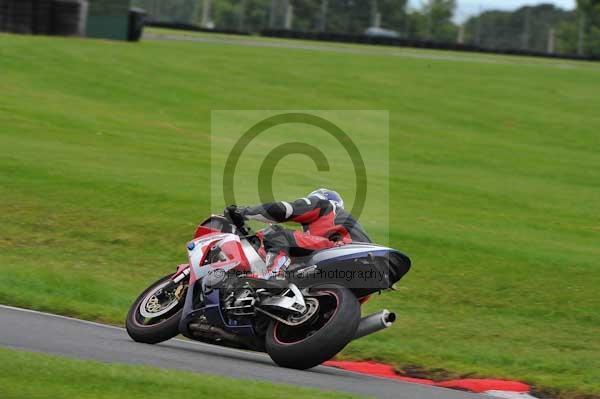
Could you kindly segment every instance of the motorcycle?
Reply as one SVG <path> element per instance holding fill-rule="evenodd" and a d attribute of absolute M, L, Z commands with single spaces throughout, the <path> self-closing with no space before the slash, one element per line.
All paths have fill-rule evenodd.
<path fill-rule="evenodd" d="M 390 327 L 396 319 L 395 313 L 385 310 L 361 318 L 361 305 L 373 294 L 390 288 L 409 271 L 411 264 L 409 257 L 394 249 L 369 243 L 353 243 L 313 252 L 308 256 L 296 258 L 285 270 L 285 275 L 266 280 L 255 276 L 265 275 L 266 267 L 261 239 L 243 223 L 236 225 L 228 214 L 211 216 L 199 225 L 192 240 L 187 245 L 189 263 L 178 266 L 176 273 L 165 276 L 148 287 L 133 303 L 126 318 L 126 330 L 134 341 L 153 344 L 167 340 L 181 334 L 190 339 L 215 344 L 266 352 L 278 366 L 299 369 L 308 369 L 331 359 L 351 341 Z"/>

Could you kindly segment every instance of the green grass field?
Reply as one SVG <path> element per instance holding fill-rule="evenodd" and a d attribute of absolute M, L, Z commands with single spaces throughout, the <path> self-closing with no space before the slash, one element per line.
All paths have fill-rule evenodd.
<path fill-rule="evenodd" d="M 350 398 L 356 396 L 254 381 L 204 375 L 196 373 L 159 369 L 150 367 L 117 365 L 88 361 L 74 360 L 53 356 L 4 349 L 0 348 L 0 396 L 4 399 L 40 399 L 44 398 L 69 399 L 73 398 L 116 399 L 127 397 L 132 399 L 185 397 L 192 395 L 199 397 L 214 397 L 226 399 L 247 398 L 274 399 L 288 396 L 292 389 L 296 398 L 307 399 L 316 397 L 329 398 Z"/>
<path fill-rule="evenodd" d="M 521 379 L 566 397 L 581 393 L 600 395 L 600 264 L 600 64 L 471 55 L 435 60 L 436 53 L 378 48 L 363 54 L 186 42 L 147 41 L 137 44 L 82 40 L 0 35 L 0 303 L 29 307 L 113 323 L 122 323 L 130 302 L 153 279 L 173 270 L 175 264 L 186 261 L 184 247 L 198 221 L 208 213 L 210 193 L 210 111 L 222 109 L 382 109 L 390 112 L 390 243 L 412 256 L 414 267 L 397 290 L 371 300 L 366 310 L 394 309 L 399 317 L 393 329 L 352 343 L 342 357 L 377 359 L 438 376 L 474 375 Z M 296 183 L 277 188 L 278 195 L 294 198 L 322 183 L 315 175 L 314 166 L 292 171 L 280 162 L 277 172 L 280 179 L 293 172 Z M 366 225 L 376 240 L 384 235 L 375 211 L 365 213 Z M 367 120 L 356 126 L 367 137 L 375 132 Z M 343 180 L 328 184 L 346 193 L 353 187 Z"/>

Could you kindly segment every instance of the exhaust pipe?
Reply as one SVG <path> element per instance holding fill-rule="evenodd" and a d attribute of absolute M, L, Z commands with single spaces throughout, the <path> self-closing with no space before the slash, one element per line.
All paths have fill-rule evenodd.
<path fill-rule="evenodd" d="M 189 328 L 195 336 L 197 334 L 200 336 L 211 336 L 215 338 L 219 338 L 238 344 L 243 342 L 242 338 L 232 333 L 226 331 L 218 327 L 212 326 L 202 323 L 190 323 Z"/>
<path fill-rule="evenodd" d="M 389 311 L 386 309 L 376 313 L 366 316 L 361 319 L 357 330 L 355 335 L 353 339 L 358 339 L 389 327 L 392 325 L 396 318 L 395 313 Z"/>

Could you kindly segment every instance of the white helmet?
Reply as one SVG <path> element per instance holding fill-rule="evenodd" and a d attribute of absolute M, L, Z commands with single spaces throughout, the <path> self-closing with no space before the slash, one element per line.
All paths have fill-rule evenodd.
<path fill-rule="evenodd" d="M 335 191 L 323 188 L 319 189 L 315 190 L 308 195 L 308 197 L 317 197 L 321 199 L 327 200 L 333 203 L 338 207 L 344 209 L 344 202 L 341 196 Z"/>

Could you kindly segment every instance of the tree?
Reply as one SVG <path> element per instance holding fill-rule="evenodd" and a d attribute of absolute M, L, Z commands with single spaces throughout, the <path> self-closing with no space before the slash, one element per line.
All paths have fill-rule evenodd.
<path fill-rule="evenodd" d="M 370 18 L 371 6 L 369 1 L 361 0 L 328 0 L 327 23 L 326 31 L 331 32 L 354 34 L 362 34 L 370 25 Z"/>
<path fill-rule="evenodd" d="M 576 14 L 572 11 L 567 11 L 550 4 L 542 4 L 532 7 L 528 6 L 522 7 L 514 11 L 505 11 L 491 10 L 469 19 L 466 23 L 466 38 L 468 43 L 475 44 L 486 48 L 497 49 L 517 49 L 532 50 L 543 52 L 547 50 L 549 33 L 553 28 L 557 38 L 556 50 L 560 51 L 565 48 L 565 35 L 568 30 L 572 35 L 573 25 L 576 21 Z M 572 41 L 572 37 L 567 40 Z"/>
<path fill-rule="evenodd" d="M 211 16 L 217 29 L 225 29 L 257 32 L 268 27 L 271 0 L 212 0 L 212 7 Z"/>
<path fill-rule="evenodd" d="M 557 39 L 556 44 L 556 52 L 564 54 L 576 54 L 578 49 L 578 25 L 576 15 L 574 11 L 572 20 L 564 21 L 558 24 L 556 31 L 556 35 Z"/>
<path fill-rule="evenodd" d="M 445 42 L 454 41 L 456 38 L 458 27 L 451 21 L 456 7 L 456 0 L 428 0 L 424 3 L 421 11 L 425 18 L 426 26 L 426 35 L 425 37 L 432 40 Z"/>
<path fill-rule="evenodd" d="M 429 27 L 428 22 L 428 17 L 421 12 L 417 10 L 411 10 L 407 15 L 407 21 L 404 36 L 408 38 L 418 39 L 422 39 L 430 37 Z"/>
<path fill-rule="evenodd" d="M 408 15 L 406 10 L 407 0 L 378 0 L 377 4 L 379 12 L 381 15 L 381 27 L 385 29 L 396 31 L 402 34 L 407 31 Z"/>
<path fill-rule="evenodd" d="M 364 33 L 373 23 L 373 11 L 377 10 L 381 17 L 381 27 L 402 32 L 406 24 L 406 0 L 326 0 L 326 22 L 325 31 L 330 32 L 343 33 L 359 35 Z M 295 0 L 295 17 L 301 19 L 294 22 L 294 28 L 304 30 L 319 29 L 323 16 L 323 0 Z"/>
<path fill-rule="evenodd" d="M 291 2 L 294 12 L 294 18 L 293 29 L 303 31 L 318 31 L 321 24 L 322 13 L 321 12 L 322 0 L 295 0 Z"/>
<path fill-rule="evenodd" d="M 580 53 L 592 55 L 600 55 L 600 0 L 577 0 L 577 9 L 579 14 L 578 45 L 578 52 Z"/>

